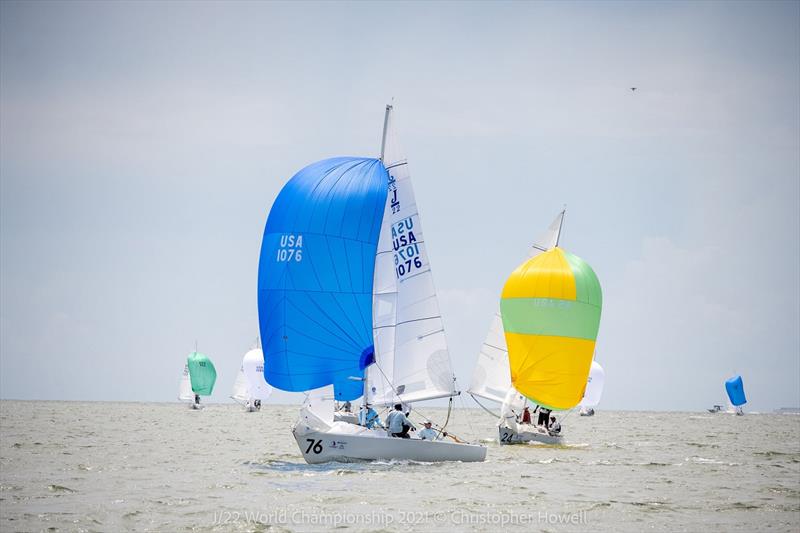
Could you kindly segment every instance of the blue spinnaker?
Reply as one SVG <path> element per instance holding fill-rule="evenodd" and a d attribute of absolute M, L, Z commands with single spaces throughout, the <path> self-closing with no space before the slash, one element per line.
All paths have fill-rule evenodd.
<path fill-rule="evenodd" d="M 737 406 L 743 405 L 747 402 L 743 387 L 743 382 L 741 376 L 738 375 L 729 379 L 725 383 L 725 387 L 730 401 L 732 405 Z"/>
<path fill-rule="evenodd" d="M 388 172 L 378 159 L 340 157 L 321 161 L 303 168 L 281 190 L 269 214 L 262 242 L 258 280 L 258 302 L 260 330 L 264 355 L 264 374 L 267 382 L 277 388 L 288 391 L 305 391 L 333 384 L 336 398 L 341 401 L 357 399 L 362 393 L 364 383 L 350 378 L 364 376 L 364 369 L 374 361 L 372 321 L 373 278 L 376 252 L 387 194 Z"/>

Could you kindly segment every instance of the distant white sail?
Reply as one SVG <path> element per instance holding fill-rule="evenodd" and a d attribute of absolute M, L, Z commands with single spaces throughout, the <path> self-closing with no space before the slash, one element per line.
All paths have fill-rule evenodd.
<path fill-rule="evenodd" d="M 605 375 L 603 367 L 595 361 L 593 361 L 591 366 L 584 396 L 580 403 L 580 407 L 594 407 L 599 404 L 603 391 Z"/>
<path fill-rule="evenodd" d="M 188 364 L 185 364 L 182 377 L 180 382 L 179 389 L 179 393 L 178 400 L 194 400 L 194 394 L 191 387 L 191 385 Z"/>
<path fill-rule="evenodd" d="M 468 392 L 473 395 L 503 404 L 508 392 L 512 388 L 507 346 L 499 308 L 495 314 L 484 342 L 479 353 L 472 379 Z M 565 211 L 562 210 L 544 233 L 530 248 L 528 254 L 529 258 L 551 249 L 558 244 Z"/>
<path fill-rule="evenodd" d="M 244 404 L 250 400 L 250 396 L 249 394 L 247 380 L 245 376 L 243 366 L 241 366 L 233 386 L 232 393 L 230 397 L 239 403 Z"/>
<path fill-rule="evenodd" d="M 455 395 L 454 377 L 420 220 L 406 159 L 395 132 L 391 106 L 387 106 L 384 142 L 382 160 L 389 173 L 389 191 L 379 240 L 373 288 L 373 330 L 376 363 L 368 369 L 369 400 L 374 403 L 389 404 L 399 401 L 412 402 Z"/>
<path fill-rule="evenodd" d="M 243 373 L 246 379 L 250 400 L 265 400 L 269 398 L 272 393 L 273 389 L 265 380 L 264 375 L 264 358 L 262 349 L 258 348 L 249 351 L 245 354 L 242 364 Z"/>

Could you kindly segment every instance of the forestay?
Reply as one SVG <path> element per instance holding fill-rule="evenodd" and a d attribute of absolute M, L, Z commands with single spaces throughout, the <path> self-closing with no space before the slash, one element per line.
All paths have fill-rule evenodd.
<path fill-rule="evenodd" d="M 382 159 L 389 174 L 388 190 L 376 259 L 373 302 L 373 318 L 376 364 L 368 369 L 369 401 L 378 404 L 391 404 L 397 401 L 412 402 L 455 395 L 454 377 L 421 224 L 406 158 L 395 132 L 392 106 L 387 106 L 382 153 Z"/>

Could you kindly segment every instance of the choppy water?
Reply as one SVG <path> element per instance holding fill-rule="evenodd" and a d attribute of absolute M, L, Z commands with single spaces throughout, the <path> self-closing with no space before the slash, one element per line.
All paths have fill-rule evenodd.
<path fill-rule="evenodd" d="M 640 531 L 646 529 L 676 531 L 797 531 L 800 527 L 800 417 L 787 415 L 726 415 L 600 411 L 594 418 L 568 417 L 564 425 L 568 446 L 498 446 L 492 419 L 480 410 L 459 411 L 450 428 L 461 436 L 488 440 L 487 462 L 427 464 L 405 462 L 305 465 L 289 432 L 298 407 L 267 405 L 261 413 L 245 413 L 236 405 L 211 405 L 198 413 L 176 404 L 75 403 L 2 401 L 0 409 L 0 531 L 187 531 L 300 531 L 338 528 L 350 531 L 498 530 L 500 526 L 524 531 Z M 427 408 L 426 415 L 444 410 Z"/>

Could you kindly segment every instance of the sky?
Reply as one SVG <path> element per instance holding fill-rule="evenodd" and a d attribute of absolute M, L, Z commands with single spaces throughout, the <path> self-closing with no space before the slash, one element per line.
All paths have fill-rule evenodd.
<path fill-rule="evenodd" d="M 528 247 L 566 204 L 561 246 L 590 263 L 601 281 L 605 300 L 595 356 L 607 373 L 601 409 L 698 410 L 725 401 L 723 380 L 740 372 L 752 412 L 800 404 L 800 2 L 380 2 L 22 2 L 0 1 L 0 397 L 5 399 L 174 401 L 186 355 L 197 346 L 214 360 L 219 375 L 212 401 L 226 401 L 243 356 L 259 335 L 256 290 L 258 255 L 267 214 L 280 188 L 296 171 L 314 161 L 339 155 L 379 156 L 384 106 L 394 99 L 399 134 L 406 151 L 458 384 L 465 390 L 506 278 L 525 256 Z M 278 393 L 273 402 L 300 402 L 300 394 Z"/>

